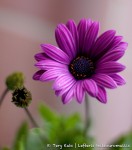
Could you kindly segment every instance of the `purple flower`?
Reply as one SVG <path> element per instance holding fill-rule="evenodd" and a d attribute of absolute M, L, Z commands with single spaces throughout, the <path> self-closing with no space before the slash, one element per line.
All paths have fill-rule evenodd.
<path fill-rule="evenodd" d="M 54 91 L 55 89 L 55 94 L 62 97 L 62 102 L 65 104 L 69 102 L 74 98 L 80 103 L 83 101 L 86 92 L 91 96 L 97 98 L 100 102 L 105 103 L 107 102 L 107 97 L 105 88 L 115 89 L 117 85 L 121 85 L 125 84 L 124 79 L 117 73 L 124 70 L 125 66 L 117 62 L 124 54 L 127 47 L 127 43 L 122 41 L 122 36 L 115 36 L 115 30 L 109 30 L 105 32 L 98 37 L 97 37 L 99 30 L 99 23 L 91 20 L 92 19 L 82 19 L 77 26 L 73 20 L 69 20 L 66 25 L 64 24 L 59 24 L 55 31 L 55 35 L 58 47 L 54 46 L 50 44 L 43 44 L 41 45 L 43 52 L 35 55 L 35 58 L 37 61 L 36 65 L 40 70 L 34 74 L 33 79 L 43 81 L 55 80 L 53 87 Z"/>

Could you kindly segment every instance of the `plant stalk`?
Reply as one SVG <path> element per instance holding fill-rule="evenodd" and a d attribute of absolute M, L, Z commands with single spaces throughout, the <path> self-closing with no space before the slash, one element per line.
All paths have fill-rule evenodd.
<path fill-rule="evenodd" d="M 0 106 L 1 106 L 4 99 L 9 90 L 8 89 L 7 87 L 3 92 L 0 98 Z"/>
<path fill-rule="evenodd" d="M 89 119 L 90 119 L 89 110 L 89 99 L 87 94 L 85 94 L 85 123 L 84 132 L 84 136 L 88 135 L 87 134 L 88 129 L 89 127 L 89 122 L 90 124 Z"/>
<path fill-rule="evenodd" d="M 26 113 L 28 116 L 30 120 L 34 127 L 38 128 L 39 127 L 37 123 L 33 117 L 30 112 L 27 108 L 24 108 Z"/>

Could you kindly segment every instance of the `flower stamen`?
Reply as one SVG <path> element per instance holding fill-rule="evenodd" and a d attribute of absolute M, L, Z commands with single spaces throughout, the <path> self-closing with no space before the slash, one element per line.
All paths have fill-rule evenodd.
<path fill-rule="evenodd" d="M 75 79 L 79 80 L 83 79 L 88 78 L 94 73 L 94 67 L 93 63 L 88 57 L 82 56 L 78 56 L 77 58 L 73 60 L 69 66 L 69 70 L 75 78 Z"/>

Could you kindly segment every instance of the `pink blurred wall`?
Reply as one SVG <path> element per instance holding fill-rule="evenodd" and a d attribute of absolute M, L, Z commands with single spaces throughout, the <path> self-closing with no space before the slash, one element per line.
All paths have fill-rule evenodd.
<path fill-rule="evenodd" d="M 0 53 L 1 51 L 0 60 L 1 67 L 0 70 L 0 76 L 1 92 L 5 89 L 5 85 L 3 81 L 7 75 L 14 71 L 22 71 L 26 77 L 26 85 L 28 89 L 30 89 L 33 94 L 33 101 L 30 107 L 30 110 L 36 118 L 39 120 L 37 112 L 37 106 L 39 102 L 44 101 L 54 109 L 61 113 L 68 114 L 78 111 L 83 115 L 84 113 L 84 104 L 80 105 L 74 101 L 67 105 L 63 105 L 60 100 L 60 98 L 57 98 L 51 88 L 52 83 L 41 83 L 32 80 L 32 76 L 36 69 L 34 66 L 34 54 L 40 51 L 40 43 L 50 43 L 55 44 L 54 34 L 54 30 L 57 24 L 63 22 L 65 23 L 69 18 L 73 18 L 77 23 L 82 18 L 91 18 L 100 21 L 101 25 L 101 32 L 113 28 L 117 30 L 117 34 L 124 35 L 124 40 L 129 43 L 129 47 L 125 56 L 120 62 L 124 63 L 128 68 L 121 74 L 128 80 L 126 85 L 115 90 L 108 90 L 108 104 L 106 105 L 101 104 L 91 97 L 90 102 L 90 112 L 93 123 L 91 133 L 97 137 L 97 143 L 104 144 L 110 141 L 122 133 L 128 131 L 132 125 L 132 104 L 131 97 L 132 82 L 131 78 L 132 74 L 132 66 L 131 68 L 132 61 L 131 57 L 132 53 L 130 50 L 132 47 L 131 36 L 132 28 L 131 30 L 132 23 L 132 19 L 130 18 L 132 1 L 128 0 L 106 0 L 66 0 L 26 0 L 0 0 Z M 27 119 L 27 118 L 23 110 L 15 107 L 11 102 L 11 95 L 9 92 L 0 110 L 0 146 L 6 145 L 10 145 L 14 137 L 14 133 L 23 120 Z"/>

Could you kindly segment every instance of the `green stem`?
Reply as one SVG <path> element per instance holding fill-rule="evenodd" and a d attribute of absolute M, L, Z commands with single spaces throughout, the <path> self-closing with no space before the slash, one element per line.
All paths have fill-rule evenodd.
<path fill-rule="evenodd" d="M 89 101 L 88 96 L 89 95 L 85 94 L 85 123 L 84 132 L 84 136 L 88 135 L 87 134 L 87 133 L 89 126 L 89 121 L 90 117 L 89 112 Z"/>
<path fill-rule="evenodd" d="M 39 127 L 37 123 L 33 117 L 30 112 L 27 108 L 24 108 L 26 113 L 28 116 L 34 127 L 38 128 Z"/>
<path fill-rule="evenodd" d="M 0 107 L 5 97 L 9 90 L 8 89 L 7 87 L 3 92 L 0 98 Z"/>
<path fill-rule="evenodd" d="M 33 117 L 30 112 L 27 108 L 24 108 L 26 113 L 28 116 L 30 120 L 35 128 L 39 128 L 38 124 L 37 123 Z M 48 144 L 50 142 L 44 137 L 42 137 L 44 136 L 39 134 L 38 136 L 42 143 L 45 141 L 47 141 Z"/>

